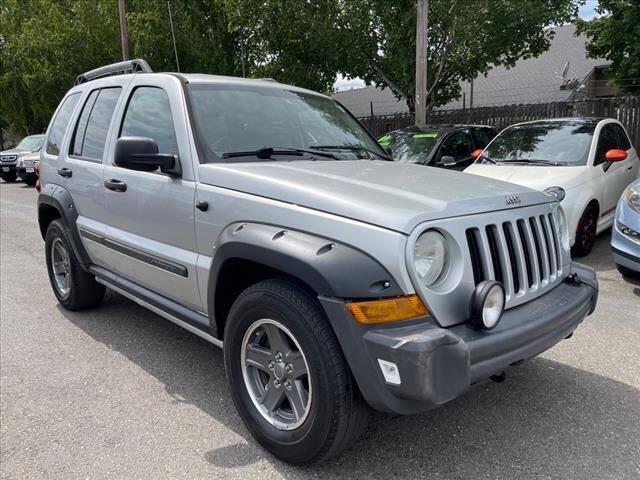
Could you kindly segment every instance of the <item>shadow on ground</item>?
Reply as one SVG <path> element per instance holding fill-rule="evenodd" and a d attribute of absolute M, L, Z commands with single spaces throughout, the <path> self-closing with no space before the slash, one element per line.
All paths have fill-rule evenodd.
<path fill-rule="evenodd" d="M 513 370 L 505 383 L 484 385 L 440 409 L 415 416 L 395 418 L 380 414 L 374 415 L 369 430 L 353 449 L 321 466 L 293 467 L 278 461 L 255 444 L 235 412 L 227 388 L 221 352 L 206 342 L 120 296 L 109 291 L 102 308 L 90 312 L 74 313 L 59 309 L 66 318 L 96 340 L 123 355 L 163 383 L 168 393 L 178 402 L 193 404 L 246 439 L 247 443 L 216 448 L 216 438 L 202 438 L 206 460 L 218 468 L 237 469 L 266 459 L 286 478 L 331 478 L 344 476 L 378 478 L 402 477 L 457 478 L 504 478 L 539 477 L 566 478 L 567 470 L 575 473 L 571 478 L 634 478 L 640 470 L 640 391 L 626 384 L 554 361 L 538 358 Z"/>

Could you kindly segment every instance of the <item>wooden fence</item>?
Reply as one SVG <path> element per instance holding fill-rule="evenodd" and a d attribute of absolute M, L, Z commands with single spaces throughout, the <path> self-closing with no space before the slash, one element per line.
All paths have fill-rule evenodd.
<path fill-rule="evenodd" d="M 435 110 L 427 113 L 427 124 L 478 124 L 493 125 L 500 129 L 504 128 L 515 123 L 548 118 L 573 117 L 609 117 L 618 119 L 626 128 L 636 149 L 640 148 L 640 97 L 623 97 L 570 102 L 556 102 L 544 104 L 536 104 L 514 105 L 455 110 Z M 408 126 L 413 124 L 413 116 L 407 113 L 395 115 L 364 117 L 359 119 L 374 136 L 378 137 L 387 132 Z"/>

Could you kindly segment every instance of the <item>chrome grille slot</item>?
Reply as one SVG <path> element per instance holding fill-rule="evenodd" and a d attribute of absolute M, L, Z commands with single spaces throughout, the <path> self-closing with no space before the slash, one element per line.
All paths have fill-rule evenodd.
<path fill-rule="evenodd" d="M 524 212 L 514 218 L 514 210 L 510 211 L 509 217 L 500 223 L 492 219 L 487 224 L 468 227 L 465 231 L 470 264 L 475 285 L 485 280 L 495 280 L 501 282 L 505 289 L 507 308 L 520 304 L 535 296 L 534 292 L 541 293 L 557 284 L 563 271 L 561 248 L 556 234 L 554 217 L 547 211 L 541 214 L 539 206 L 536 211 L 527 215 L 526 208 Z"/>

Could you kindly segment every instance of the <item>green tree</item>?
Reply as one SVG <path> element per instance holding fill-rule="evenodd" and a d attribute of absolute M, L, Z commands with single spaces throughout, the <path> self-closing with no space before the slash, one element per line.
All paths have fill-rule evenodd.
<path fill-rule="evenodd" d="M 585 33 L 589 39 L 587 50 L 590 57 L 597 58 L 605 58 L 613 62 L 608 69 L 608 74 L 612 81 L 616 85 L 623 91 L 633 95 L 640 94 L 640 2 L 636 0 L 600 0 L 596 10 L 601 15 L 607 15 L 590 21 L 577 21 L 577 33 Z"/>
<path fill-rule="evenodd" d="M 428 108 L 446 103 L 460 95 L 460 81 L 471 80 L 479 74 L 486 74 L 493 65 L 513 66 L 517 60 L 539 55 L 548 49 L 554 30 L 544 28 L 550 25 L 565 23 L 576 16 L 580 0 L 430 0 L 428 42 Z M 398 99 L 405 99 L 412 112 L 414 103 L 415 45 L 416 9 L 414 0 L 349 0 L 342 3 L 343 10 L 340 23 L 342 48 L 339 52 L 344 59 L 342 73 L 352 77 L 356 76 L 392 90 Z"/>

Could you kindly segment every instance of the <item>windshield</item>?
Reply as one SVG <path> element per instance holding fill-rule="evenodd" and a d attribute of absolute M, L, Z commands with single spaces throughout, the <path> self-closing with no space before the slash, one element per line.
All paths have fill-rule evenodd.
<path fill-rule="evenodd" d="M 391 134 L 385 135 L 379 139 L 379 143 L 389 149 L 392 158 L 396 161 L 410 163 L 425 163 L 428 159 L 436 143 L 437 137 L 437 133 L 433 132 L 411 132 L 413 133 Z"/>
<path fill-rule="evenodd" d="M 595 126 L 591 124 L 581 122 L 567 123 L 549 122 L 551 123 L 541 123 L 518 125 L 508 128 L 499 134 L 487 148 L 478 161 L 482 163 L 484 161 L 501 163 L 511 162 L 534 163 L 568 166 L 586 165 L 589 151 L 594 132 Z"/>
<path fill-rule="evenodd" d="M 285 88 L 236 85 L 190 84 L 189 89 L 196 130 L 204 150 L 204 162 L 235 161 L 278 158 L 288 161 L 313 156 L 312 150 L 331 154 L 316 157 L 320 159 L 371 159 L 387 156 L 356 120 L 337 102 L 317 95 L 292 91 Z M 283 149 L 301 149 L 300 156 L 282 155 Z M 272 149 L 274 153 L 264 156 L 265 148 Z"/>
<path fill-rule="evenodd" d="M 38 150 L 42 147 L 43 143 L 44 135 L 33 135 L 24 138 L 17 146 L 16 149 L 23 150 Z"/>

